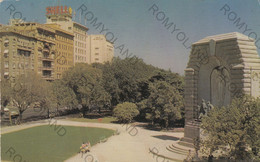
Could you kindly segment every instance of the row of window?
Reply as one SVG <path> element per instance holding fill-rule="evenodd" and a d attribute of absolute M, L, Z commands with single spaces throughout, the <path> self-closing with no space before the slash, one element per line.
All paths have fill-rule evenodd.
<path fill-rule="evenodd" d="M 57 47 L 60 49 L 67 50 L 71 50 L 69 51 L 73 50 L 73 47 L 72 46 L 68 46 L 63 44 L 57 43 Z"/>
<path fill-rule="evenodd" d="M 55 40 L 55 38 L 53 34 L 52 36 L 48 34 L 47 36 L 45 33 L 43 33 L 39 32 L 38 35 L 38 37 L 40 37 L 44 39 L 48 39 Z"/>
<path fill-rule="evenodd" d="M 76 27 L 74 27 L 74 30 L 80 33 L 85 34 L 86 34 L 86 31 Z"/>
<path fill-rule="evenodd" d="M 60 36 L 61 35 L 56 35 L 57 40 L 61 40 L 66 42 L 70 42 L 73 41 L 73 40 L 66 37 Z"/>
<path fill-rule="evenodd" d="M 74 37 L 74 39 L 77 39 L 82 41 L 86 41 L 86 36 L 81 36 L 83 35 L 77 34 L 75 32 Z"/>
<path fill-rule="evenodd" d="M 34 68 L 34 64 L 29 65 L 31 64 L 28 62 L 20 62 L 18 63 L 13 63 L 12 66 L 13 69 L 19 68 L 17 69 L 22 69 L 27 68 L 25 69 L 32 68 L 33 69 Z M 4 66 L 5 68 L 9 68 L 9 63 L 7 60 L 5 63 L 4 61 Z"/>
<path fill-rule="evenodd" d="M 69 69 L 68 67 L 57 67 L 56 70 L 57 68 L 57 72 L 61 72 L 65 71 Z"/>
<path fill-rule="evenodd" d="M 75 41 L 75 46 L 82 47 L 82 48 L 86 48 L 86 43 L 82 43 L 77 41 Z"/>
<path fill-rule="evenodd" d="M 82 54 L 86 54 L 86 50 L 75 48 L 75 53 Z"/>
<path fill-rule="evenodd" d="M 86 57 L 76 55 L 75 57 L 75 61 L 86 61 Z"/>

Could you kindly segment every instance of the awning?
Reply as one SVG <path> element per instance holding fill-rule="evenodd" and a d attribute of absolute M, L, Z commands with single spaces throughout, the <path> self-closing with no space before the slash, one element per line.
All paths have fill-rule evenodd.
<path fill-rule="evenodd" d="M 5 40 L 4 43 L 9 43 L 9 40 Z"/>

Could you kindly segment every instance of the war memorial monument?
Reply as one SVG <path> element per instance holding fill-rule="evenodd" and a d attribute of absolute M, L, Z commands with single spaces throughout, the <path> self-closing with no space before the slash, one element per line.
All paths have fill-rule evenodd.
<path fill-rule="evenodd" d="M 246 94 L 255 97 L 260 97 L 260 60 L 254 40 L 245 35 L 235 32 L 234 33 L 230 33 L 212 36 L 207 37 L 193 44 L 192 49 L 187 67 L 185 71 L 185 128 L 184 137 L 179 144 L 185 144 L 193 147 L 194 139 L 200 137 L 200 115 L 205 114 L 212 106 L 217 107 L 225 106 L 229 105 L 234 98 L 242 94 Z M 203 113 L 203 107 L 206 108 Z"/>

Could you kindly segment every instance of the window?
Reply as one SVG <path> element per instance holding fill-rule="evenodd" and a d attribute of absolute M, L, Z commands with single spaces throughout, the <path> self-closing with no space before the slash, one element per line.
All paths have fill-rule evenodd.
<path fill-rule="evenodd" d="M 8 57 L 8 53 L 4 53 L 4 57 L 7 58 Z"/>
<path fill-rule="evenodd" d="M 9 67 L 9 62 L 5 62 L 4 67 L 7 68 Z"/>

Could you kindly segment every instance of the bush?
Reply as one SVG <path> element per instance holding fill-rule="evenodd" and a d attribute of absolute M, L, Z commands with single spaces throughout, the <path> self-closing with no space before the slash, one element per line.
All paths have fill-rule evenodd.
<path fill-rule="evenodd" d="M 232 104 L 226 107 L 216 108 L 209 112 L 208 116 L 203 117 L 201 126 L 207 136 L 202 142 L 202 148 L 210 154 L 216 150 L 220 150 L 223 146 L 228 148 L 229 157 L 237 160 L 241 160 L 248 161 L 248 159 L 260 160 L 259 152 L 260 144 L 260 98 L 256 99 L 248 96 L 244 96 L 233 100 Z"/>
<path fill-rule="evenodd" d="M 117 105 L 113 111 L 113 115 L 116 117 L 119 122 L 122 122 L 127 123 L 131 122 L 133 118 L 139 114 L 139 112 L 137 108 L 136 104 L 128 102 L 123 102 L 125 103 L 119 104 Z"/>

